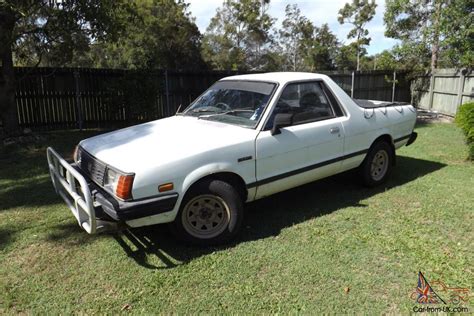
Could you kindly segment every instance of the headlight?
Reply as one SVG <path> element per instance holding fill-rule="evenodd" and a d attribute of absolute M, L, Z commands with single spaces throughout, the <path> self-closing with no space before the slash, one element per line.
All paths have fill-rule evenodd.
<path fill-rule="evenodd" d="M 114 194 L 119 198 L 125 200 L 130 199 L 132 196 L 131 192 L 133 184 L 134 176 L 133 174 L 126 175 L 108 167 L 106 171 L 104 182 L 104 188 L 110 192 Z"/>
<path fill-rule="evenodd" d="M 104 187 L 110 191 L 111 192 L 115 192 L 119 178 L 120 174 L 113 170 L 114 169 L 107 168 L 104 183 Z"/>

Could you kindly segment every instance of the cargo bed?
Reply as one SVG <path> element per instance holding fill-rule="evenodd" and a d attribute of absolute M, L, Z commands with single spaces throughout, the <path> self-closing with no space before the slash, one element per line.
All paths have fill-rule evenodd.
<path fill-rule="evenodd" d="M 369 100 L 357 99 L 353 99 L 358 106 L 364 108 L 372 108 L 387 107 L 396 106 L 407 105 L 410 103 L 404 102 L 399 102 L 381 101 Z"/>

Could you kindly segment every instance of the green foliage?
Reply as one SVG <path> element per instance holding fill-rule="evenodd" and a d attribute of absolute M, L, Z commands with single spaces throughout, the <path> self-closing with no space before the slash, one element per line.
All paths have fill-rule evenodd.
<path fill-rule="evenodd" d="M 424 45 L 428 46 L 431 52 L 431 69 L 436 68 L 438 60 L 440 33 L 440 23 L 441 13 L 444 9 L 446 5 L 444 0 L 417 0 L 413 1 L 399 0 L 386 0 L 386 10 L 384 14 L 384 22 L 386 26 L 386 36 L 402 40 L 403 43 L 409 46 L 415 46 Z"/>
<path fill-rule="evenodd" d="M 396 57 L 388 50 L 385 50 L 375 56 L 374 63 L 374 69 L 387 70 L 394 70 L 398 68 Z"/>
<path fill-rule="evenodd" d="M 353 0 L 351 4 L 346 3 L 343 8 L 339 10 L 338 21 L 341 24 L 349 23 L 353 25 L 353 29 L 348 33 L 347 38 L 350 39 L 355 39 L 356 54 L 357 58 L 356 70 L 360 70 L 360 57 L 362 54 L 361 48 L 364 46 L 369 45 L 372 38 L 368 37 L 369 31 L 364 27 L 368 22 L 372 20 L 375 14 L 375 10 L 377 6 L 374 0 L 370 2 L 367 0 Z"/>
<path fill-rule="evenodd" d="M 340 47 L 335 59 L 336 68 L 340 70 L 353 70 L 357 69 L 357 46 L 355 42 L 350 44 Z M 365 48 L 361 47 L 361 55 L 364 55 L 366 52 Z"/>
<path fill-rule="evenodd" d="M 469 159 L 474 161 L 474 102 L 470 102 L 464 104 L 460 106 L 456 115 L 455 121 L 457 125 L 461 128 L 466 138 L 466 141 L 469 147 Z"/>
<path fill-rule="evenodd" d="M 68 64 L 76 55 L 81 55 L 88 50 L 91 41 L 117 40 L 123 32 L 125 22 L 134 18 L 133 6 L 127 0 L 106 0 L 102 1 L 92 0 L 48 1 L 44 0 L 38 1 L 24 1 L 2 0 L 0 4 L 0 15 L 14 17 L 15 23 L 10 38 L 2 37 L 0 46 L 8 46 L 12 48 L 16 65 L 30 65 L 38 64 L 52 66 Z"/>
<path fill-rule="evenodd" d="M 385 50 L 380 53 L 373 56 L 365 57 L 361 58 L 361 70 L 395 70 L 408 71 L 414 73 L 420 72 L 429 67 L 429 60 L 431 52 L 427 46 L 422 43 L 402 42 L 401 44 L 397 44 L 391 50 Z"/>
<path fill-rule="evenodd" d="M 20 30 L 25 30 L 25 34 L 17 40 L 15 48 L 15 61 L 17 65 L 28 66 L 39 64 L 45 66 L 65 65 L 70 66 L 137 69 L 141 68 L 200 69 L 206 68 L 201 56 L 201 35 L 187 9 L 189 5 L 180 0 L 140 0 L 128 1 L 124 0 L 114 1 L 110 0 L 102 1 L 92 0 L 86 1 L 63 1 L 66 5 L 53 8 L 47 5 L 40 6 L 37 12 L 27 12 L 23 21 L 19 20 Z M 82 15 L 90 18 L 82 22 Z M 30 27 L 35 30 L 34 35 L 29 31 Z M 47 34 L 45 44 L 43 34 Z"/>
<path fill-rule="evenodd" d="M 336 37 L 330 30 L 328 25 L 324 24 L 319 28 L 317 27 L 303 15 L 297 5 L 287 5 L 285 11 L 285 18 L 282 23 L 282 28 L 279 32 L 279 44 L 282 49 L 284 58 L 284 62 L 282 66 L 283 70 L 303 71 L 330 70 L 334 68 L 334 61 L 339 44 Z"/>
<path fill-rule="evenodd" d="M 310 57 L 310 62 L 309 62 L 311 70 L 331 70 L 335 69 L 335 59 L 339 50 L 340 44 L 335 34 L 331 32 L 327 23 L 326 23 L 319 27 L 315 27 L 313 45 L 309 53 Z"/>
<path fill-rule="evenodd" d="M 412 48 L 417 47 L 431 51 L 432 67 L 439 63 L 443 67 L 471 67 L 474 62 L 474 3 L 469 0 L 448 1 L 444 0 L 417 0 L 413 1 L 401 0 L 387 0 L 384 21 L 386 28 L 385 36 L 402 40 L 402 47 Z M 423 60 L 417 63 L 427 69 L 430 63 L 430 57 L 416 51 L 411 54 Z"/>
<path fill-rule="evenodd" d="M 474 2 L 471 0 L 458 0 L 450 2 L 442 13 L 440 29 L 443 36 L 441 56 L 442 59 L 440 63 L 442 67 L 472 67 L 474 64 Z"/>
<path fill-rule="evenodd" d="M 267 13 L 269 0 L 264 1 L 256 0 L 226 0 L 221 7 L 217 9 L 216 14 L 212 19 L 203 40 L 203 50 L 202 54 L 205 61 L 209 63 L 214 69 L 235 70 L 259 70 L 266 67 L 263 61 L 272 60 L 266 56 L 269 52 L 269 47 L 271 43 L 270 32 L 275 21 Z"/>
<path fill-rule="evenodd" d="M 313 36 L 315 29 L 313 24 L 306 17 L 301 15 L 301 11 L 296 4 L 292 5 L 288 4 L 285 9 L 285 18 L 282 23 L 282 27 L 279 32 L 280 40 L 280 44 L 283 49 L 283 53 L 285 60 L 284 69 L 295 71 L 305 70 L 306 66 L 305 63 L 305 59 L 308 59 L 308 51 L 312 45 Z"/>
<path fill-rule="evenodd" d="M 402 70 L 406 70 L 414 72 L 422 71 L 428 69 L 430 66 L 430 61 L 431 51 L 429 47 L 425 42 L 419 41 L 402 41 L 402 43 L 395 46 L 392 50 L 395 57 L 398 62 L 398 69 Z"/>
<path fill-rule="evenodd" d="M 201 69 L 206 68 L 200 53 L 201 34 L 187 10 L 188 5 L 182 1 L 164 0 L 135 0 L 134 5 L 136 14 L 138 18 L 126 24 L 124 33 L 118 42 L 100 41 L 93 44 L 88 55 L 89 64 L 93 67 L 139 69 L 156 69 L 160 68 L 179 69 Z M 78 65 L 84 61 L 78 60 Z"/>

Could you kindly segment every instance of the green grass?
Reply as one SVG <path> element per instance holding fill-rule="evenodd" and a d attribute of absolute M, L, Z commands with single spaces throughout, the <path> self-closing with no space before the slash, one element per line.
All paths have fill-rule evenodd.
<path fill-rule="evenodd" d="M 474 165 L 466 160 L 467 152 L 461 132 L 451 123 L 418 126 L 419 139 L 411 146 L 400 149 L 396 167 L 390 181 L 383 187 L 372 189 L 359 187 L 352 174 L 344 174 L 288 191 L 248 205 L 243 232 L 235 243 L 227 247 L 200 249 L 187 247 L 177 244 L 164 225 L 127 231 L 120 234 L 88 235 L 80 229 L 64 203 L 54 194 L 47 171 L 44 146 L 52 145 L 69 156 L 76 142 L 92 133 L 66 132 L 48 133 L 41 144 L 25 148 L 5 147 L 0 153 L 0 313 L 118 313 L 128 303 L 130 313 L 194 313 L 198 312 L 223 313 L 285 313 L 298 312 L 410 313 L 415 303 L 409 298 L 417 283 L 417 272 L 422 271 L 429 280 L 440 279 L 450 286 L 473 288 Z"/>

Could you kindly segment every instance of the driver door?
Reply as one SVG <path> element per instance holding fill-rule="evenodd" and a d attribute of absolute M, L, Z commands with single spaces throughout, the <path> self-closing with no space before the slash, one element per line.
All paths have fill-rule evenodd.
<path fill-rule="evenodd" d="M 337 173 L 341 170 L 341 162 L 339 158 L 343 155 L 344 132 L 342 122 L 344 118 L 340 111 L 335 111 L 326 94 L 320 81 L 291 83 L 285 87 L 263 131 L 259 133 L 256 142 L 256 169 L 257 187 L 256 198 L 260 198 Z M 293 124 L 280 130 L 281 134 L 271 135 L 273 117 L 278 113 L 293 113 Z"/>

